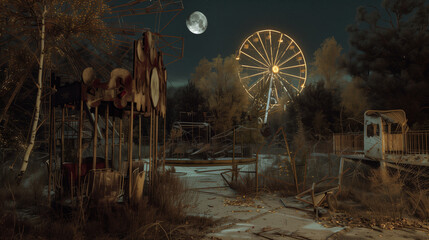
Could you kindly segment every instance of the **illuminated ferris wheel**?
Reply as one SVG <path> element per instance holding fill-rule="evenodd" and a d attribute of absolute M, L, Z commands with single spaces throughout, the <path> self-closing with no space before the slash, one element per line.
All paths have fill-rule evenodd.
<path fill-rule="evenodd" d="M 280 105 L 284 105 L 291 100 L 293 95 L 299 94 L 304 89 L 307 76 L 307 66 L 303 52 L 296 42 L 290 36 L 275 30 L 262 30 L 252 34 L 243 41 L 236 57 L 241 67 L 239 74 L 240 79 L 245 89 L 250 96 L 259 106 L 263 106 L 265 110 L 264 124 L 267 122 L 268 111 L 273 108 Z"/>

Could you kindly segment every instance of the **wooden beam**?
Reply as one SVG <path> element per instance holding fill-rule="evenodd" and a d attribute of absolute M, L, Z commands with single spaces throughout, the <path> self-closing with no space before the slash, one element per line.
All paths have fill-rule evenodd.
<path fill-rule="evenodd" d="M 97 150 L 97 145 L 98 123 L 98 106 L 96 106 L 95 109 L 95 114 L 94 112 L 95 118 L 94 122 L 93 135 L 93 170 L 97 169 L 96 168 L 96 164 Z"/>
<path fill-rule="evenodd" d="M 108 127 L 109 117 L 109 106 L 110 105 L 106 104 L 105 119 L 105 168 L 109 168 L 108 154 L 109 142 L 108 144 L 109 139 L 108 135 L 109 125 Z"/>

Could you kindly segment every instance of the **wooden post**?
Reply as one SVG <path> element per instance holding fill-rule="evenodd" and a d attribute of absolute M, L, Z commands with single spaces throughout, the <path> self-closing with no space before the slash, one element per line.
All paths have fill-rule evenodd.
<path fill-rule="evenodd" d="M 234 182 L 234 178 L 236 182 L 237 180 L 237 172 L 235 160 L 235 128 L 234 126 L 233 133 L 233 155 L 232 159 L 233 167 L 232 165 L 233 170 L 232 175 L 232 179 Z"/>
<path fill-rule="evenodd" d="M 132 160 L 132 154 L 133 146 L 132 148 L 133 140 L 132 142 L 133 136 L 133 108 L 134 104 L 135 103 L 131 102 L 131 111 L 129 117 L 130 119 L 129 124 L 129 129 L 128 148 L 128 156 L 129 174 L 129 199 L 131 199 L 132 195 Z"/>
<path fill-rule="evenodd" d="M 62 112 L 61 129 L 61 160 L 59 172 L 61 177 L 63 174 L 62 166 L 65 161 L 65 120 L 66 110 L 67 110 L 63 104 L 62 108 Z M 60 186 L 60 196 L 62 199 L 63 193 L 62 183 Z M 61 184 L 62 181 L 58 179 L 57 182 L 58 180 Z M 68 111 L 67 114 L 68 116 Z"/>
<path fill-rule="evenodd" d="M 283 135 L 287 151 L 289 158 L 291 162 L 292 170 L 294 175 L 294 179 L 297 193 L 299 193 L 299 189 L 297 176 L 296 167 L 295 157 L 292 158 L 291 156 L 289 147 L 285 132 L 284 131 L 283 127 L 281 130 Z"/>
<path fill-rule="evenodd" d="M 243 134 L 239 134 L 239 137 L 241 141 L 240 140 L 241 144 L 241 149 L 240 147 L 241 153 L 241 157 L 244 158 L 244 154 L 243 143 Z M 243 129 L 242 133 L 244 131 Z"/>
<path fill-rule="evenodd" d="M 157 172 L 158 166 L 158 130 L 159 116 L 157 115 L 154 117 L 156 118 L 155 129 L 155 157 L 154 157 L 156 165 L 155 163 L 155 169 Z"/>
<path fill-rule="evenodd" d="M 108 141 L 109 141 L 108 133 L 109 127 L 108 128 L 109 114 L 109 106 L 110 105 L 106 104 L 105 121 L 105 168 L 109 168 L 108 153 L 108 149 L 109 145 Z"/>
<path fill-rule="evenodd" d="M 152 132 L 153 128 L 153 115 L 151 110 L 150 121 L 150 131 L 149 136 L 150 134 L 149 147 L 149 168 L 150 184 L 152 185 L 153 176 L 152 175 L 152 147 L 153 141 L 152 141 L 153 136 Z"/>
<path fill-rule="evenodd" d="M 259 150 L 256 154 L 255 165 L 255 173 L 256 189 L 256 194 L 258 194 L 258 188 L 259 190 L 258 183 L 258 160 Z"/>
<path fill-rule="evenodd" d="M 165 142 L 166 138 L 166 113 L 164 116 L 164 129 L 163 136 L 164 134 L 163 139 L 163 162 L 162 169 L 163 167 L 163 172 L 165 172 L 165 159 L 166 161 L 165 157 L 166 141 Z"/>
<path fill-rule="evenodd" d="M 96 169 L 96 165 L 97 149 L 97 145 L 98 121 L 98 106 L 96 106 L 95 109 L 95 114 L 94 112 L 95 118 L 94 122 L 93 135 L 93 168 L 91 169 L 95 170 Z"/>
<path fill-rule="evenodd" d="M 50 119 L 49 138 L 48 140 L 49 144 L 49 163 L 48 186 L 48 204 L 50 207 L 50 202 L 51 202 L 50 198 L 51 194 L 51 187 L 52 169 L 52 141 L 53 123 L 52 119 L 53 113 L 52 115 L 53 109 L 52 111 L 52 106 L 50 103 Z"/>
<path fill-rule="evenodd" d="M 115 157 L 114 157 L 115 141 L 115 120 L 116 122 L 115 116 L 113 116 L 112 131 L 112 146 L 111 153 L 112 165 L 113 165 Z M 119 165 L 118 168 L 119 170 Z"/>
<path fill-rule="evenodd" d="M 73 192 L 74 192 L 73 190 L 74 186 L 73 181 L 73 176 L 71 173 L 70 178 L 70 188 L 71 200 L 72 204 L 74 199 Z"/>
<path fill-rule="evenodd" d="M 120 172 L 122 173 L 122 164 L 121 159 L 122 155 L 121 157 L 122 149 L 122 124 L 123 126 L 122 121 L 122 116 L 120 119 L 119 126 L 120 130 L 119 128 L 119 155 L 118 157 L 119 167 L 118 167 Z"/>
<path fill-rule="evenodd" d="M 56 152 L 56 127 L 55 122 L 56 120 L 55 109 L 56 108 L 52 109 L 52 111 L 53 117 L 52 115 L 53 121 L 53 148 L 52 150 L 53 154 L 53 160 L 55 164 L 57 163 Z"/>
<path fill-rule="evenodd" d="M 78 136 L 79 140 L 78 157 L 78 186 L 80 189 L 81 183 L 81 174 L 82 156 L 82 140 L 83 122 L 83 100 L 81 100 L 80 105 L 80 110 L 79 125 L 79 129 Z"/>
<path fill-rule="evenodd" d="M 56 167 L 57 165 L 56 148 L 56 129 L 55 120 L 56 122 L 55 108 L 53 108 L 52 111 L 52 123 L 53 133 L 52 140 L 53 145 L 52 147 L 53 161 Z M 51 179 L 50 181 L 52 182 L 51 184 L 51 188 L 53 191 L 54 187 L 53 184 L 54 184 Z M 50 170 L 51 174 L 50 178 L 53 178 L 52 177 L 52 167 L 49 168 L 51 168 Z M 52 165 L 52 162 L 51 163 Z M 49 193 L 50 195 L 50 192 Z"/>
<path fill-rule="evenodd" d="M 338 186 L 340 191 L 341 191 L 342 185 L 343 172 L 344 164 L 344 158 L 342 157 L 341 156 L 340 163 L 338 178 Z"/>
<path fill-rule="evenodd" d="M 61 129 L 61 162 L 60 166 L 62 167 L 62 166 L 65 161 L 65 125 L 65 108 L 66 107 L 62 106 L 62 112 Z"/>
<path fill-rule="evenodd" d="M 142 159 L 141 158 L 141 152 L 142 154 L 141 147 L 141 126 L 142 128 L 141 123 L 141 114 L 139 114 L 138 117 L 139 124 L 138 131 L 139 132 L 138 135 L 138 149 L 139 161 L 140 163 Z"/>

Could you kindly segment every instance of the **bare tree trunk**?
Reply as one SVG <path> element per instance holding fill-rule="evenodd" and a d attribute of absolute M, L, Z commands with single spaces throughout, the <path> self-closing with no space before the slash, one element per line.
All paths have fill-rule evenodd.
<path fill-rule="evenodd" d="M 25 73 L 20 79 L 16 85 L 16 86 L 9 99 L 2 111 L 2 113 L 0 116 L 0 124 L 2 121 L 6 121 L 6 118 L 7 112 L 12 103 L 15 98 L 17 94 L 20 90 L 22 86 L 25 79 L 26 79 L 27 73 Z"/>
<path fill-rule="evenodd" d="M 35 105 L 35 113 L 31 131 L 30 142 L 26 150 L 21 168 L 20 172 L 18 176 L 18 183 L 21 180 L 27 168 L 30 155 L 34 146 L 37 129 L 39 120 L 41 100 L 42 89 L 43 65 L 44 64 L 45 48 L 44 44 L 45 42 L 45 18 L 47 11 L 44 5 L 44 10 L 42 15 L 42 19 L 41 42 L 41 48 L 39 64 L 38 81 L 38 88 L 36 100 Z"/>

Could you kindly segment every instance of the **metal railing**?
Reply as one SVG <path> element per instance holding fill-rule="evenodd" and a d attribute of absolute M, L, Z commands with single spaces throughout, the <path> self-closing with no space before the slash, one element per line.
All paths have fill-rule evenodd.
<path fill-rule="evenodd" d="M 359 154 L 363 153 L 364 149 L 364 138 L 363 133 L 358 133 L 354 132 L 352 133 L 337 133 L 333 134 L 333 152 L 336 154 Z"/>
<path fill-rule="evenodd" d="M 388 154 L 402 155 L 411 154 L 429 154 L 429 131 L 408 131 L 405 135 L 399 132 L 391 133 L 383 133 L 383 142 L 384 152 Z M 333 152 L 336 154 L 355 154 L 364 152 L 364 137 L 362 133 L 347 133 L 343 134 L 337 133 L 333 135 Z"/>
<path fill-rule="evenodd" d="M 409 154 L 429 154 L 429 142 L 428 144 L 429 136 L 429 131 L 410 131 L 406 134 L 405 139 L 406 144 L 405 147 L 405 152 Z"/>

